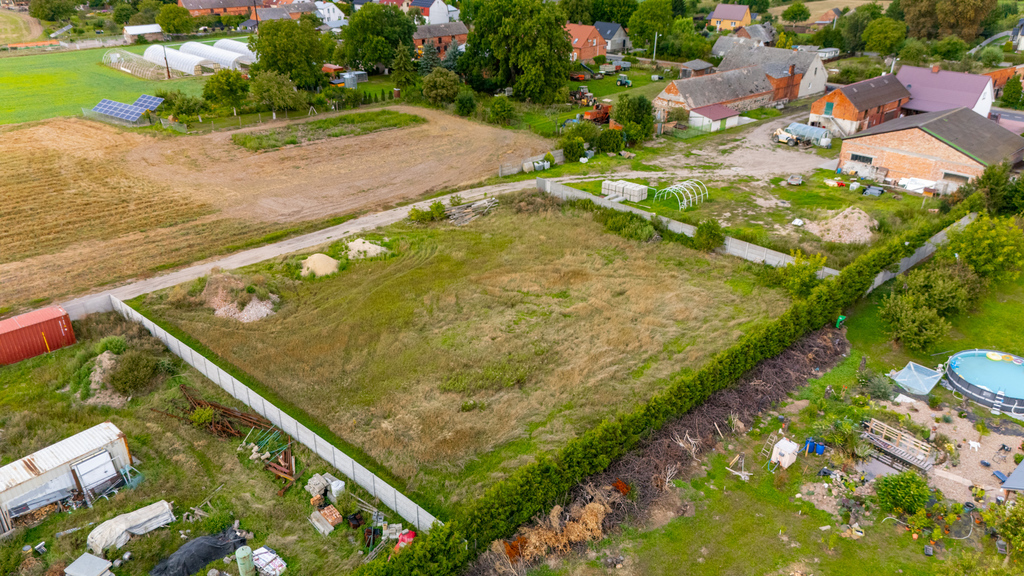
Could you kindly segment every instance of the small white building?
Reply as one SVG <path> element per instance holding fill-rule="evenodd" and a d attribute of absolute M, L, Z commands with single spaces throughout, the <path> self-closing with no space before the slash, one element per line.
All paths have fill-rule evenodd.
<path fill-rule="evenodd" d="M 124 433 L 110 422 L 104 422 L 0 468 L 0 535 L 12 529 L 11 520 L 32 511 L 79 493 L 89 502 L 125 481 L 120 472 L 131 464 L 131 457 Z"/>
<path fill-rule="evenodd" d="M 410 8 L 419 8 L 420 12 L 428 24 L 441 24 L 449 22 L 449 7 L 441 0 L 413 0 L 410 4 Z"/>
<path fill-rule="evenodd" d="M 785 469 L 792 465 L 796 461 L 800 448 L 798 444 L 786 438 L 783 438 L 774 445 L 771 457 L 770 462 L 778 465 Z"/>
<path fill-rule="evenodd" d="M 691 128 L 695 128 L 704 131 L 716 131 L 734 127 L 739 125 L 740 113 L 733 109 L 721 104 L 714 104 L 692 109 L 691 109 L 688 123 Z"/>
<path fill-rule="evenodd" d="M 130 43 L 134 43 L 138 37 L 142 37 L 148 41 L 161 41 L 165 39 L 161 26 L 158 24 L 151 24 L 147 25 L 124 26 L 123 30 L 123 34 L 126 42 Z"/>
<path fill-rule="evenodd" d="M 316 7 L 316 11 L 322 22 L 326 23 L 331 22 L 340 21 L 344 22 L 346 19 L 344 13 L 335 4 L 330 2 L 317 1 L 313 3 Z M 343 26 L 347 24 L 343 23 L 340 25 Z"/>

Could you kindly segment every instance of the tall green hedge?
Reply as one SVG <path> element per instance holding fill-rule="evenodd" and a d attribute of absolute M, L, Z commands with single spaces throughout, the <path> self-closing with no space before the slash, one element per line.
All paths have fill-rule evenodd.
<path fill-rule="evenodd" d="M 359 568 L 357 575 L 391 576 L 457 573 L 493 540 L 512 536 L 519 526 L 545 510 L 585 477 L 601 472 L 615 460 L 636 447 L 639 442 L 670 420 L 680 416 L 702 403 L 713 393 L 731 385 L 761 361 L 776 356 L 805 335 L 834 321 L 841 310 L 853 304 L 865 294 L 879 272 L 911 254 L 931 236 L 963 216 L 965 209 L 946 214 L 941 221 L 922 225 L 876 247 L 815 288 L 807 299 L 795 301 L 789 309 L 774 321 L 745 335 L 733 346 L 719 353 L 695 374 L 673 376 L 668 388 L 631 412 L 615 416 L 572 440 L 553 458 L 543 457 L 521 468 L 493 486 L 449 525 L 418 538 L 410 550 L 388 563 L 378 561 Z M 453 553 L 464 540 L 467 553 Z"/>

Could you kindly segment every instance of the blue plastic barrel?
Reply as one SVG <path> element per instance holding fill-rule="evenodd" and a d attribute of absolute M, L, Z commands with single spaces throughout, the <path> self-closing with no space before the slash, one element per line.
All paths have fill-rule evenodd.
<path fill-rule="evenodd" d="M 823 455 L 825 446 L 822 444 L 817 444 L 816 447 L 816 454 L 819 455 Z"/>

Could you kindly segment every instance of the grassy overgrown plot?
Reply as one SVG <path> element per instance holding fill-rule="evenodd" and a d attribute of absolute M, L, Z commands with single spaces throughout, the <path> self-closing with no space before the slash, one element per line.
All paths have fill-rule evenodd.
<path fill-rule="evenodd" d="M 426 119 L 416 115 L 385 110 L 354 113 L 317 120 L 266 131 L 232 135 L 232 142 L 252 151 L 270 150 L 290 145 L 302 144 L 323 139 L 366 134 L 386 129 L 400 128 L 426 122 Z"/>

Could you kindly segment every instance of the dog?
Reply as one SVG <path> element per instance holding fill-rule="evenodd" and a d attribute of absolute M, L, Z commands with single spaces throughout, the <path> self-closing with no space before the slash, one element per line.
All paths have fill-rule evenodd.
<path fill-rule="evenodd" d="M 980 448 L 980 442 L 970 441 L 968 441 L 969 447 L 969 449 L 977 452 Z"/>

